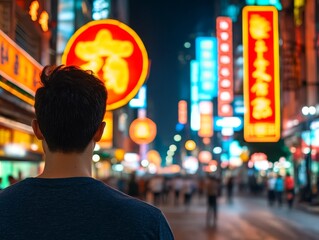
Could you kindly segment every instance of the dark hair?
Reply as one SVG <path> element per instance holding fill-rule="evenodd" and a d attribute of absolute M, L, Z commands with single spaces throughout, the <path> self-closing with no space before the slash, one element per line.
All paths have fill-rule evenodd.
<path fill-rule="evenodd" d="M 95 134 L 103 119 L 106 108 L 107 92 L 104 83 L 95 76 L 92 71 L 86 71 L 74 66 L 67 66 L 61 65 L 59 66 L 46 66 L 41 73 L 41 77 L 42 87 L 38 88 L 35 95 L 35 112 L 39 127 L 46 141 L 50 151 L 71 152 L 83 152 Z"/>

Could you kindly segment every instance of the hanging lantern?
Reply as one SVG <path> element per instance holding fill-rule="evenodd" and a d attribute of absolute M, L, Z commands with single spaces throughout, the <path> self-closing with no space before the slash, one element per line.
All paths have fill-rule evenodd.
<path fill-rule="evenodd" d="M 136 143 L 139 144 L 147 144 L 151 142 L 155 139 L 157 131 L 156 126 L 156 125 L 151 119 L 147 118 L 138 118 L 133 121 L 130 126 L 129 131 L 130 138 Z"/>

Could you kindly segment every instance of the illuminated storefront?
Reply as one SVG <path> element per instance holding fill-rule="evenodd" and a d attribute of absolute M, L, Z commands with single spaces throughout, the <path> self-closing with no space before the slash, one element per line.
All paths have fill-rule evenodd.
<path fill-rule="evenodd" d="M 50 54 L 45 54 L 49 52 L 49 38 L 51 31 L 49 24 L 49 15 L 48 11 L 50 4 L 46 4 L 42 1 L 1 1 L 0 6 L 2 13 L 9 13 L 0 17 L 0 23 L 1 27 L 0 32 L 0 175 L 1 179 L 0 188 L 9 186 L 8 176 L 11 175 L 18 180 L 28 177 L 36 176 L 40 172 L 43 165 L 43 153 L 41 143 L 34 135 L 30 125 L 31 121 L 34 117 L 34 110 L 33 108 L 35 92 L 40 83 L 40 73 L 43 67 L 39 62 L 49 63 Z"/>

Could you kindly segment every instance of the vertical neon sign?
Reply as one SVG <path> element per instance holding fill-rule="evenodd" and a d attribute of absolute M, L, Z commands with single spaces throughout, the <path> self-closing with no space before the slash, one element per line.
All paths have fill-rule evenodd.
<path fill-rule="evenodd" d="M 227 17 L 217 17 L 217 24 L 216 28 L 218 43 L 218 78 L 219 76 L 218 83 L 218 116 L 226 117 L 233 116 L 233 109 L 232 105 L 233 97 L 233 57 L 232 34 L 232 22 L 231 18 Z"/>
<path fill-rule="evenodd" d="M 277 142 L 280 138 L 280 90 L 279 67 L 278 18 L 278 13 L 275 7 L 255 6 L 248 6 L 243 9 L 243 37 L 244 59 L 244 90 L 245 118 L 244 139 L 248 142 Z"/>

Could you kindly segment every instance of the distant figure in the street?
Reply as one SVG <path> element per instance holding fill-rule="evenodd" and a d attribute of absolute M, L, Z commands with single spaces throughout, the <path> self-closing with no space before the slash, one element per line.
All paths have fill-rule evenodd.
<path fill-rule="evenodd" d="M 127 192 L 127 186 L 126 181 L 123 176 L 120 176 L 117 180 L 117 189 L 122 192 L 125 193 Z"/>
<path fill-rule="evenodd" d="M 218 201 L 219 187 L 219 183 L 218 179 L 214 176 L 208 176 L 206 180 L 206 189 L 205 187 L 207 198 L 207 205 L 206 222 L 207 226 L 210 226 L 211 219 L 213 216 L 213 223 L 215 227 L 217 225 L 218 209 Z"/>
<path fill-rule="evenodd" d="M 135 198 L 139 197 L 139 187 L 138 183 L 136 179 L 136 175 L 135 172 L 133 172 L 130 177 L 128 184 L 128 195 L 132 196 L 133 197 L 137 197 Z"/>
<path fill-rule="evenodd" d="M 170 178 L 168 177 L 164 177 L 163 187 L 162 198 L 163 204 L 168 204 L 169 200 L 169 196 L 172 188 L 172 182 Z"/>
<path fill-rule="evenodd" d="M 229 176 L 229 177 L 226 183 L 227 195 L 227 199 L 229 204 L 230 202 L 230 205 L 233 201 L 233 194 L 234 182 L 234 178 L 233 176 Z"/>
<path fill-rule="evenodd" d="M 203 177 L 199 177 L 197 187 L 198 197 L 201 198 L 202 198 L 203 195 L 205 190 L 205 178 Z"/>
<path fill-rule="evenodd" d="M 186 210 L 188 210 L 191 203 L 192 197 L 195 187 L 195 185 L 193 179 L 189 176 L 187 176 L 184 180 L 183 185 L 184 201 L 184 205 L 186 208 Z"/>
<path fill-rule="evenodd" d="M 285 187 L 286 197 L 289 209 L 291 209 L 293 205 L 295 193 L 294 188 L 295 186 L 293 177 L 289 174 L 291 173 L 287 173 L 285 179 Z"/>
<path fill-rule="evenodd" d="M 161 196 L 163 189 L 163 179 L 160 175 L 156 175 L 150 180 L 149 184 L 149 188 L 152 193 L 153 197 L 153 204 L 157 206 L 160 205 L 161 200 Z"/>
<path fill-rule="evenodd" d="M 18 182 L 18 180 L 11 175 L 9 175 L 8 178 L 9 184 L 12 185 Z"/>
<path fill-rule="evenodd" d="M 1 191 L 0 196 L 0 240 L 24 239 L 37 240 L 77 239 L 91 240 L 110 239 L 124 239 L 171 240 L 175 238 L 161 210 L 147 203 L 131 197 L 110 187 L 97 179 L 92 178 L 92 157 L 96 143 L 101 139 L 106 124 L 103 120 L 106 112 L 107 94 L 104 83 L 91 71 L 87 71 L 75 66 L 45 66 L 40 76 L 41 84 L 35 93 L 35 118 L 31 123 L 34 134 L 41 141 L 45 156 L 45 165 L 43 171 L 39 176 L 32 178 L 27 178 Z"/>
<path fill-rule="evenodd" d="M 278 205 L 278 206 L 282 206 L 283 197 L 283 193 L 285 188 L 284 185 L 284 181 L 281 175 L 279 174 L 278 174 L 275 184 L 275 190 L 276 198 Z"/>
<path fill-rule="evenodd" d="M 178 174 L 178 177 L 177 175 L 173 181 L 174 198 L 174 204 L 177 206 L 179 203 L 180 193 L 182 189 L 183 185 L 183 180 Z"/>
<path fill-rule="evenodd" d="M 274 174 L 270 174 L 267 181 L 267 192 L 268 202 L 269 206 L 273 206 L 274 203 L 276 199 L 275 192 L 275 190 L 276 178 Z"/>

